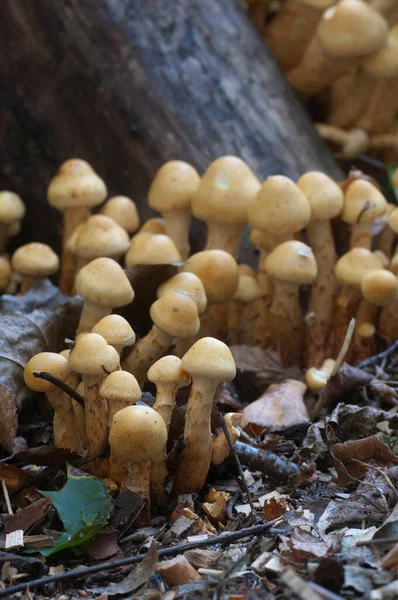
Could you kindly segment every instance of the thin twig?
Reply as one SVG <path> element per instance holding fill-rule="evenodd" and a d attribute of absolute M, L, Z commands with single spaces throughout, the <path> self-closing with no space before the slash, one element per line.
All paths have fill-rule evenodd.
<path fill-rule="evenodd" d="M 9 514 L 12 515 L 14 514 L 13 511 L 11 504 L 9 495 L 5 479 L 2 479 L 2 487 L 5 500 L 7 508 Z"/>
<path fill-rule="evenodd" d="M 131 565 L 141 562 L 146 556 L 146 554 L 141 554 L 107 562 L 80 569 L 76 569 L 65 573 L 44 577 L 12 586 L 5 589 L 0 589 L 0 597 L 2 597 L 23 591 L 28 587 L 30 589 L 51 583 L 56 583 L 76 579 L 103 571 Z M 188 542 L 159 550 L 158 555 L 160 557 L 177 555 L 189 550 L 210 545 L 221 544 L 230 544 L 242 538 L 260 534 L 263 532 L 281 524 L 283 519 L 279 518 L 268 522 L 232 532 L 225 532 L 217 536 L 210 536 L 206 539 L 202 539 L 192 542 Z M 15 559 L 11 558 L 9 562 L 14 562 Z M 21 561 L 21 556 L 17 558 Z"/>
<path fill-rule="evenodd" d="M 228 343 L 232 338 L 243 330 L 252 322 L 257 319 L 260 315 L 260 313 L 257 314 L 252 316 L 240 325 L 237 329 L 233 331 L 225 337 L 223 341 L 224 343 Z"/>
<path fill-rule="evenodd" d="M 396 498 L 397 492 L 396 488 L 389 477 L 388 477 L 386 473 L 384 472 L 379 468 L 373 465 L 371 465 L 365 462 L 358 459 L 352 458 L 351 457 L 350 462 L 352 462 L 357 463 L 362 465 L 379 473 L 386 481 L 388 485 L 392 490 Z"/>
<path fill-rule="evenodd" d="M 362 540 L 358 541 L 355 545 L 358 547 L 365 547 L 375 545 L 395 544 L 398 543 L 398 537 L 393 537 L 389 538 L 379 538 L 366 540 Z"/>
<path fill-rule="evenodd" d="M 46 372 L 40 371 L 34 371 L 33 373 L 34 377 L 46 380 L 53 384 L 64 392 L 71 397 L 82 406 L 84 407 L 84 398 L 72 388 L 68 385 L 52 375 Z"/>
<path fill-rule="evenodd" d="M 234 459 L 239 473 L 239 477 L 252 511 L 255 512 L 255 508 L 253 500 L 247 484 L 239 458 L 234 448 L 230 435 L 230 433 L 226 424 L 224 416 L 220 412 L 219 415 L 222 429 L 228 444 L 230 448 L 231 453 Z"/>
<path fill-rule="evenodd" d="M 386 358 L 396 350 L 398 349 L 398 341 L 397 339 L 390 347 L 383 351 L 358 363 L 357 362 L 356 368 L 362 368 L 362 369 L 368 366 L 375 364 L 378 360 Z"/>

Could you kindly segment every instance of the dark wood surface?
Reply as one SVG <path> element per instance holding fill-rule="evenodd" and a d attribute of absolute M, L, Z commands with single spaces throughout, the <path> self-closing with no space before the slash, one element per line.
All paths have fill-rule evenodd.
<path fill-rule="evenodd" d="M 14 190 L 22 196 L 28 208 L 21 240 L 42 240 L 59 249 L 60 216 L 45 202 L 46 187 L 57 167 L 64 159 L 74 156 L 88 160 L 105 180 L 111 194 L 125 194 L 134 197 L 145 220 L 150 214 L 145 202 L 149 182 L 162 162 L 176 158 L 188 160 L 202 172 L 211 161 L 220 155 L 235 154 L 246 160 L 260 177 L 281 172 L 295 178 L 308 169 L 320 169 L 339 179 L 340 171 L 276 66 L 238 0 L 2 0 L 0 25 L 0 129 L 1 137 L 0 172 L 1 188 Z"/>

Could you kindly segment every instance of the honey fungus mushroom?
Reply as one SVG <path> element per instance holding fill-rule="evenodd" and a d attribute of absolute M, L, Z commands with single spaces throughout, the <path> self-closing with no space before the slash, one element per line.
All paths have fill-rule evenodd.
<path fill-rule="evenodd" d="M 18 233 L 19 229 L 19 225 L 24 216 L 26 211 L 24 203 L 18 194 L 10 191 L 0 191 L 0 254 L 3 254 L 6 250 L 9 239 Z"/>
<path fill-rule="evenodd" d="M 116 314 L 112 314 L 106 316 L 98 322 L 92 330 L 92 332 L 101 335 L 106 340 L 109 345 L 113 346 L 120 355 L 124 347 L 126 347 L 134 345 L 136 339 L 135 332 L 125 318 Z"/>
<path fill-rule="evenodd" d="M 135 202 L 131 199 L 125 196 L 115 196 L 107 200 L 108 201 L 100 208 L 100 213 L 111 218 L 120 226 L 127 231 L 131 235 L 140 228 L 140 220 Z"/>
<path fill-rule="evenodd" d="M 127 268 L 131 268 L 136 265 L 151 264 L 169 264 L 181 262 L 181 256 L 173 241 L 169 236 L 162 234 L 153 234 L 145 232 L 140 232 L 131 239 L 129 248 L 125 257 L 125 264 Z"/>
<path fill-rule="evenodd" d="M 20 292 L 22 294 L 26 293 L 30 288 L 40 283 L 41 280 L 54 274 L 58 271 L 59 265 L 59 261 L 58 257 L 55 253 L 48 245 L 37 242 L 33 242 L 19 247 L 12 256 L 11 261 L 12 270 L 22 277 Z"/>

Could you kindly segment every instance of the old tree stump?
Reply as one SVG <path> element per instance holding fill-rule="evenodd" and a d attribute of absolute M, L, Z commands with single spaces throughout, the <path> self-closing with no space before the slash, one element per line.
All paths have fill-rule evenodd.
<path fill-rule="evenodd" d="M 279 71 L 238 0 L 134 0 L 3 0 L 0 33 L 1 188 L 17 191 L 29 207 L 23 231 L 17 243 L 32 240 L 44 241 L 59 249 L 59 215 L 46 204 L 46 188 L 58 165 L 71 156 L 87 159 L 105 180 L 111 194 L 126 194 L 136 200 L 143 220 L 151 214 L 144 201 L 151 178 L 163 162 L 177 158 L 190 162 L 202 172 L 210 162 L 220 155 L 235 154 L 244 158 L 261 178 L 279 172 L 295 178 L 308 169 L 319 169 L 340 178 L 339 170 Z"/>

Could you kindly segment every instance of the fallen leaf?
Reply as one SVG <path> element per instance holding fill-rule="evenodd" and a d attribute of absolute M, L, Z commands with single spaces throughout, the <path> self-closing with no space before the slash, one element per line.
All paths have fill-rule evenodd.
<path fill-rule="evenodd" d="M 4 478 L 8 490 L 12 492 L 19 488 L 23 484 L 29 481 L 30 477 L 28 473 L 16 467 L 9 465 L 5 463 L 0 463 L 0 480 Z"/>
<path fill-rule="evenodd" d="M 325 406 L 329 405 L 339 399 L 342 395 L 360 388 L 369 384 L 373 380 L 373 376 L 361 369 L 352 366 L 346 363 L 343 363 L 336 375 L 330 378 L 322 394 Z"/>
<path fill-rule="evenodd" d="M 197 549 L 188 550 L 184 554 L 188 561 L 196 568 L 208 568 L 215 564 L 217 564 L 222 555 L 222 550 L 209 550 L 197 548 Z"/>
<path fill-rule="evenodd" d="M 397 388 L 394 388 L 381 381 L 378 379 L 373 379 L 368 386 L 370 391 L 377 395 L 381 400 L 387 404 L 394 406 L 398 404 L 398 392 Z"/>
<path fill-rule="evenodd" d="M 212 521 L 216 523 L 221 523 L 225 524 L 227 517 L 227 503 L 230 498 L 230 494 L 222 491 L 218 491 L 213 488 L 211 488 L 202 507 L 205 512 Z"/>
<path fill-rule="evenodd" d="M 64 448 L 43 445 L 33 448 L 29 448 L 16 453 L 14 458 L 26 464 L 32 464 L 40 466 L 44 466 L 61 465 L 68 462 L 82 458 L 76 453 Z"/>
<path fill-rule="evenodd" d="M 387 584 L 391 582 L 394 576 L 391 572 L 387 571 L 368 569 L 357 566 L 346 565 L 344 568 L 344 583 L 343 590 L 354 590 L 359 594 L 368 596 L 368 594 L 378 586 Z"/>
<path fill-rule="evenodd" d="M 118 529 L 120 534 L 127 532 L 145 503 L 145 499 L 136 495 L 133 491 L 126 491 L 118 494 L 114 502 L 114 510 L 109 524 Z"/>
<path fill-rule="evenodd" d="M 21 530 L 25 533 L 27 533 L 33 529 L 36 525 L 42 521 L 47 514 L 51 506 L 51 498 L 40 498 L 31 504 L 17 510 L 16 514 L 8 516 L 5 525 L 5 532 L 10 533 L 17 530 Z"/>
<path fill-rule="evenodd" d="M 87 553 L 90 564 L 112 560 L 118 560 L 124 556 L 119 547 L 118 542 L 119 533 L 113 526 L 107 526 L 94 537 L 89 543 L 87 549 Z"/>
<path fill-rule="evenodd" d="M 351 461 L 354 459 L 367 463 L 372 459 L 377 465 L 382 466 L 392 464 L 398 464 L 398 457 L 394 456 L 388 446 L 384 443 L 375 435 L 363 439 L 350 441 L 340 444 L 335 444 L 332 448 L 331 452 L 334 460 L 334 464 L 339 477 L 337 483 L 341 485 L 345 485 L 352 482 L 351 476 L 359 479 L 363 476 L 368 466 Z"/>
<path fill-rule="evenodd" d="M 12 562 L 12 565 L 16 567 L 19 571 L 23 571 L 30 574 L 34 577 L 38 577 L 43 575 L 47 572 L 48 568 L 44 562 L 38 558 L 32 557 L 24 556 L 3 551 L 0 550 L 0 562 L 4 564 L 7 560 Z"/>
<path fill-rule="evenodd" d="M 296 453 L 296 457 L 302 461 L 310 462 L 311 461 L 315 462 L 322 457 L 328 452 L 328 446 L 323 438 L 325 426 L 322 421 L 311 425 L 308 429 L 305 437 L 299 449 Z"/>
<path fill-rule="evenodd" d="M 331 416 L 326 420 L 328 432 L 326 437 L 331 440 L 335 438 L 344 441 L 364 437 L 368 437 L 378 432 L 377 425 L 383 421 L 387 421 L 391 429 L 398 429 L 398 414 L 381 410 L 370 406 L 361 407 L 354 405 L 347 405 L 341 402 L 334 410 Z"/>
<path fill-rule="evenodd" d="M 54 286 L 50 280 L 45 278 L 36 285 L 29 289 L 28 292 L 22 295 L 11 295 L 5 294 L 0 297 L 0 311 L 2 315 L 7 314 L 13 315 L 18 312 L 25 313 L 30 313 L 37 309 L 45 308 L 48 311 L 54 311 L 61 305 L 70 301 L 70 297 L 62 292 L 58 287 Z"/>
<path fill-rule="evenodd" d="M 284 515 L 288 509 L 288 505 L 286 497 L 272 497 L 267 499 L 264 504 L 263 509 L 263 516 L 265 521 L 273 520 Z"/>
<path fill-rule="evenodd" d="M 388 553 L 386 556 L 384 556 L 380 563 L 380 567 L 384 569 L 389 569 L 398 570 L 398 542 Z"/>
<path fill-rule="evenodd" d="M 15 398 L 14 396 L 6 386 L 0 384 L 0 418 L 3 426 L 0 429 L 0 445 L 11 453 L 13 449 L 14 440 L 17 433 L 18 421 Z"/>
<path fill-rule="evenodd" d="M 247 406 L 243 411 L 243 419 L 242 426 L 244 427 L 250 424 L 252 428 L 259 433 L 264 429 L 271 431 L 278 431 L 286 427 L 298 424 L 304 423 L 310 420 L 303 399 L 306 388 L 305 384 L 300 381 L 291 379 L 282 383 L 271 385 L 261 397 Z"/>

